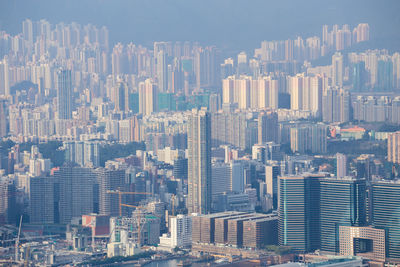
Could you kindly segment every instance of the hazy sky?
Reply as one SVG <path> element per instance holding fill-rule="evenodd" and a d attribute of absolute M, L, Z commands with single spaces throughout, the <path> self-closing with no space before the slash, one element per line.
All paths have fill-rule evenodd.
<path fill-rule="evenodd" d="M 322 24 L 349 24 L 353 26 L 361 22 L 370 22 L 372 36 L 382 40 L 394 39 L 398 40 L 400 31 L 400 0 L 273 0 L 131 0 L 0 0 L 0 28 L 12 33 L 21 32 L 21 21 L 27 17 L 35 21 L 45 17 L 52 23 L 77 21 L 82 24 L 106 25 L 109 29 L 111 42 L 119 41 L 126 42 L 132 41 L 139 44 L 149 45 L 154 41 L 196 40 L 203 44 L 216 44 L 223 48 L 238 49 L 251 49 L 259 46 L 260 41 L 293 38 L 297 35 L 306 36 L 320 34 Z"/>

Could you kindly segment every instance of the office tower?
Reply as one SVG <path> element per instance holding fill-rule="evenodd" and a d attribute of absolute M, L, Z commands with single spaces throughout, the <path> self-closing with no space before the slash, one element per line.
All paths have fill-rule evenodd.
<path fill-rule="evenodd" d="M 400 258 L 400 224 L 399 220 L 400 216 L 400 184 L 398 180 L 394 181 L 387 181 L 377 182 L 372 185 L 372 215 L 373 219 L 372 224 L 375 228 L 384 229 L 386 234 L 386 257 L 398 261 Z"/>
<path fill-rule="evenodd" d="M 188 122 L 188 156 L 189 154 L 188 163 L 188 200 L 187 204 L 189 213 L 195 213 L 206 214 L 211 212 L 211 195 L 212 191 L 211 184 L 211 116 L 205 109 L 197 110 L 193 109 Z"/>
<path fill-rule="evenodd" d="M 320 202 L 318 203 L 320 206 L 320 221 L 321 251 L 324 251 L 334 253 L 339 253 L 339 226 L 364 226 L 366 223 L 366 183 L 365 179 L 359 180 L 351 178 L 342 179 L 326 178 L 320 178 Z"/>
<path fill-rule="evenodd" d="M 387 153 L 388 157 L 388 161 L 391 162 L 396 163 L 400 163 L 400 131 L 392 133 L 390 133 L 388 135 L 388 149 Z"/>
<path fill-rule="evenodd" d="M 360 61 L 353 64 L 353 68 L 352 79 L 353 90 L 358 92 L 365 91 L 366 88 L 365 87 L 366 85 L 367 75 L 365 67 L 365 63 L 364 61 Z"/>
<path fill-rule="evenodd" d="M 113 216 L 118 216 L 120 207 L 119 206 L 118 194 L 111 194 L 107 192 L 112 190 L 117 191 L 119 190 L 124 191 L 125 179 L 125 170 L 116 170 L 101 168 L 96 170 L 98 185 L 99 183 L 99 210 L 100 214 L 108 215 Z"/>
<path fill-rule="evenodd" d="M 0 61 L 0 95 L 4 95 L 8 96 L 10 93 L 10 80 L 9 71 L 8 58 L 6 55 L 2 61 Z"/>
<path fill-rule="evenodd" d="M 51 224 L 55 223 L 55 181 L 54 177 L 38 176 L 40 177 L 29 177 L 29 217 L 30 223 L 37 224 Z"/>
<path fill-rule="evenodd" d="M 348 169 L 347 161 L 347 157 L 345 154 L 337 153 L 336 156 L 336 175 L 338 178 L 342 178 L 346 176 L 347 176 L 347 167 Z"/>
<path fill-rule="evenodd" d="M 62 70 L 60 69 L 57 73 L 58 81 L 57 96 L 58 118 L 61 119 L 72 119 L 72 112 L 74 107 L 73 96 L 73 91 L 71 77 L 71 70 Z"/>
<path fill-rule="evenodd" d="M 157 90 L 158 92 L 156 85 L 150 79 L 146 79 L 146 81 L 144 82 L 139 83 L 139 113 L 141 113 L 144 115 L 149 115 L 157 110 L 158 103 L 158 97 Z"/>
<path fill-rule="evenodd" d="M 158 87 L 160 92 L 166 92 L 168 89 L 167 60 L 166 53 L 162 50 L 161 50 L 157 53 L 156 58 L 156 69 L 157 81 Z"/>
<path fill-rule="evenodd" d="M 260 112 L 258 118 L 258 143 L 261 144 L 263 143 L 272 141 L 276 143 L 278 142 L 278 116 L 276 112 L 268 111 L 264 112 Z"/>
<path fill-rule="evenodd" d="M 0 178 L 0 224 L 15 224 L 17 220 L 16 207 L 16 188 L 14 184 L 10 181 L 8 180 L 1 180 Z"/>
<path fill-rule="evenodd" d="M 186 180 L 188 177 L 188 159 L 180 157 L 178 157 L 178 158 L 174 160 L 173 169 L 173 176 L 176 178 L 182 179 Z"/>
<path fill-rule="evenodd" d="M 337 86 L 342 87 L 343 85 L 344 66 L 343 65 L 343 56 L 339 51 L 332 56 L 332 86 Z"/>
<path fill-rule="evenodd" d="M 319 203 L 319 190 L 318 177 L 310 176 L 290 176 L 282 177 L 279 177 L 279 206 L 278 210 L 279 216 L 279 221 L 278 225 L 279 231 L 279 245 L 284 246 L 291 246 L 295 252 L 305 252 L 312 251 L 320 247 Z"/>
<path fill-rule="evenodd" d="M 231 174 L 230 181 L 232 193 L 233 192 L 241 193 L 244 192 L 245 187 L 244 180 L 244 167 L 241 161 L 232 161 L 228 164 L 230 164 L 230 176 Z"/>
<path fill-rule="evenodd" d="M 127 85 L 123 82 L 119 82 L 113 89 L 114 92 L 113 93 L 114 106 L 115 110 L 120 111 L 129 111 L 129 89 Z"/>
<path fill-rule="evenodd" d="M 95 180 L 95 175 L 91 168 L 82 168 L 69 163 L 59 168 L 54 174 L 55 178 L 59 184 L 59 209 L 60 223 L 65 224 L 70 223 L 72 218 L 76 217 L 80 217 L 84 214 L 93 213 L 93 191 Z"/>
<path fill-rule="evenodd" d="M 220 195 L 221 195 L 225 193 L 231 192 L 232 187 L 231 180 L 231 172 L 229 164 L 223 163 L 217 163 L 219 162 L 212 164 L 212 180 L 211 178 L 212 184 L 212 194 L 213 202 L 215 202 L 219 194 Z"/>
<path fill-rule="evenodd" d="M 334 88 L 328 88 L 323 96 L 323 121 L 326 122 L 342 122 L 340 123 L 346 122 L 350 120 L 350 96 L 349 92 L 342 89 Z"/>
<path fill-rule="evenodd" d="M 0 97 L 0 139 L 8 134 L 8 118 L 7 114 L 8 108 L 7 102 L 5 99 L 1 99 Z"/>
<path fill-rule="evenodd" d="M 266 190 L 267 194 L 271 197 L 272 197 L 272 208 L 277 211 L 278 205 L 278 177 L 280 174 L 280 166 L 276 165 L 266 165 L 265 168 L 265 181 L 267 189 Z"/>

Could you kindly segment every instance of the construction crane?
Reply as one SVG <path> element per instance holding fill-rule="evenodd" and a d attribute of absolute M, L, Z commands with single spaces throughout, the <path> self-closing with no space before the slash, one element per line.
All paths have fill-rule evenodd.
<path fill-rule="evenodd" d="M 141 245 L 141 225 L 142 215 L 141 208 L 142 210 L 143 206 L 137 206 L 126 204 L 121 204 L 121 206 L 129 207 L 134 208 L 138 211 L 138 214 L 136 214 L 137 218 L 138 237 L 138 242 L 139 248 Z"/>
<path fill-rule="evenodd" d="M 19 248 L 20 236 L 22 223 L 23 215 L 20 216 L 20 221 L 19 225 L 18 234 L 15 244 L 15 262 L 18 262 L 19 260 L 18 253 L 19 255 Z"/>
<path fill-rule="evenodd" d="M 112 194 L 118 194 L 119 200 L 119 216 L 122 216 L 122 206 L 126 206 L 129 204 L 123 204 L 122 201 L 122 195 L 136 195 L 134 194 L 143 195 L 152 195 L 152 193 L 142 192 L 124 192 L 119 189 L 117 190 L 108 190 L 107 193 Z"/>

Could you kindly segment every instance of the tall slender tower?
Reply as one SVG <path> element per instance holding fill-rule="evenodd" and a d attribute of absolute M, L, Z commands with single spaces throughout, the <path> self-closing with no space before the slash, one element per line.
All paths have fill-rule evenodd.
<path fill-rule="evenodd" d="M 343 85 L 343 76 L 344 72 L 343 61 L 343 56 L 339 51 L 332 56 L 332 85 L 342 87 Z"/>
<path fill-rule="evenodd" d="M 61 119 L 72 119 L 73 103 L 73 95 L 71 77 L 71 71 L 69 70 L 59 70 L 57 74 L 58 74 L 58 87 L 57 96 L 58 118 Z"/>
<path fill-rule="evenodd" d="M 6 99 L 0 98 L 0 138 L 6 136 L 8 132 L 8 119 L 7 112 L 8 108 L 7 101 Z"/>
<path fill-rule="evenodd" d="M 212 178 L 211 173 L 211 114 L 204 109 L 199 110 L 193 109 L 189 119 L 188 134 L 188 150 L 189 154 L 188 163 L 188 204 L 187 204 L 189 213 L 195 213 L 206 214 L 211 212 L 211 182 Z"/>
<path fill-rule="evenodd" d="M 167 61 L 165 52 L 161 50 L 161 51 L 158 52 L 156 60 L 158 60 L 156 62 L 158 87 L 161 93 L 167 91 L 168 87 L 168 82 Z"/>

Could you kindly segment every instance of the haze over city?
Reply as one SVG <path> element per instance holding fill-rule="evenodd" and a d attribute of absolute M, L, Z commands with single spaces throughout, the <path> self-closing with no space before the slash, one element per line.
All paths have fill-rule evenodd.
<path fill-rule="evenodd" d="M 375 267 L 400 265 L 400 85 L 400 5 L 398 1 L 330 1 L 156 0 L 51 0 L 0 0 L 0 265 L 9 266 L 311 266 Z"/>

